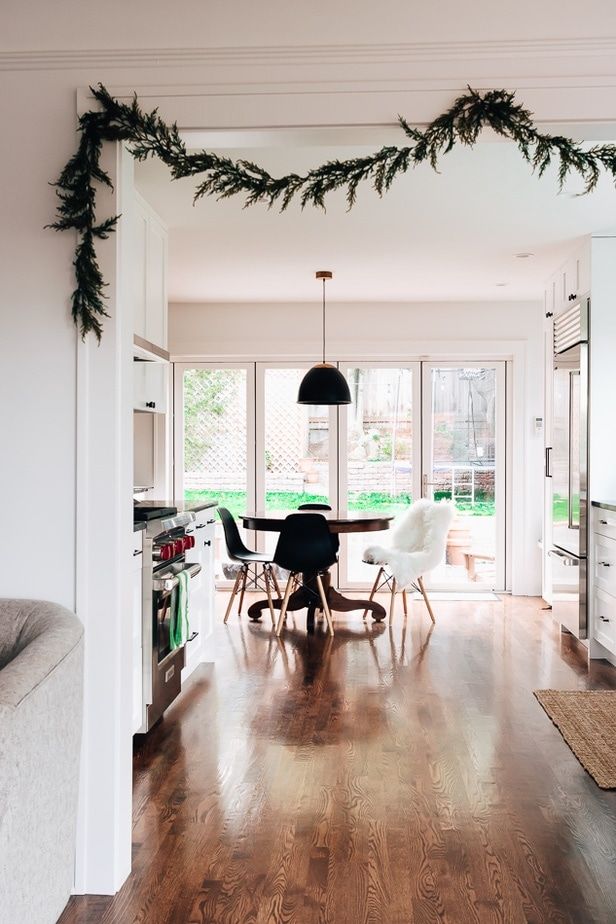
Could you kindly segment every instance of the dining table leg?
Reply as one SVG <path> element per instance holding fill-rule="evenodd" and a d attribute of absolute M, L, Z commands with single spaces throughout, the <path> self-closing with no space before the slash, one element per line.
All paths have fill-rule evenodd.
<path fill-rule="evenodd" d="M 336 590 L 331 583 L 331 573 L 327 571 L 321 575 L 324 590 L 330 611 L 341 612 L 349 612 L 357 610 L 365 610 L 370 612 L 374 620 L 380 622 L 386 618 L 386 610 L 382 605 L 373 600 L 348 598 Z M 319 590 L 316 573 L 303 573 L 302 578 L 302 584 L 295 590 L 291 594 L 288 601 L 287 610 L 293 612 L 304 608 L 308 610 L 307 619 L 309 628 L 314 625 L 315 613 L 321 607 Z M 251 620 L 258 621 L 261 617 L 265 609 L 269 609 L 269 600 L 258 600 L 248 608 L 248 615 Z M 282 600 L 272 600 L 274 609 L 281 609 Z"/>

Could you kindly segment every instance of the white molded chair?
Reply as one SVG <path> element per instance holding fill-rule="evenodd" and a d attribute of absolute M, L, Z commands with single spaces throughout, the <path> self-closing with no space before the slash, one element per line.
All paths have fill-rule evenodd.
<path fill-rule="evenodd" d="M 433 624 L 435 619 L 422 577 L 441 562 L 445 551 L 447 535 L 454 515 L 454 506 L 448 501 L 437 502 L 421 499 L 414 503 L 407 512 L 398 517 L 394 524 L 391 547 L 371 546 L 364 551 L 364 562 L 380 566 L 369 598 L 370 602 L 381 588 L 387 587 L 391 594 L 389 616 L 393 618 L 396 592 L 402 594 L 404 612 L 407 616 L 407 602 L 406 591 L 409 587 L 421 592 Z"/>

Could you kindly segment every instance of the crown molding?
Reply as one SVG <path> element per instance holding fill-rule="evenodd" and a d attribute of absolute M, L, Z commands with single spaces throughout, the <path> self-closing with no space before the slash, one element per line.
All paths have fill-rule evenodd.
<path fill-rule="evenodd" d="M 87 49 L 0 51 L 0 70 L 31 70 L 90 69 L 94 67 L 121 68 L 213 66 L 218 67 L 317 66 L 364 65 L 368 66 L 407 65 L 445 62 L 559 58 L 609 58 L 616 67 L 616 37 L 591 38 L 432 42 L 376 44 L 228 47 L 204 48 Z"/>

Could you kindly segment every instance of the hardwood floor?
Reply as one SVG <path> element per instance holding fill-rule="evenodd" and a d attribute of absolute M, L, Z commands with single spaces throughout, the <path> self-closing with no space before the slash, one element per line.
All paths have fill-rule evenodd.
<path fill-rule="evenodd" d="M 135 756 L 134 867 L 131 877 L 115 898 L 72 898 L 61 924 L 82 922 L 164 924 L 318 924 L 403 924 L 437 922 L 573 922 L 600 924 L 616 921 L 616 792 L 602 792 L 583 770 L 533 696 L 533 688 L 616 689 L 616 670 L 599 662 L 590 671 L 566 645 L 538 600 L 506 598 L 501 602 L 435 602 L 436 624 L 433 628 L 423 603 L 413 602 L 406 622 L 399 608 L 392 627 L 362 623 L 360 613 L 336 618 L 336 636 L 329 638 L 320 624 L 313 636 L 306 636 L 303 614 L 293 614 L 279 643 L 267 618 L 258 626 L 234 615 L 222 626 L 225 598 L 221 596 L 215 666 L 203 665 Z"/>

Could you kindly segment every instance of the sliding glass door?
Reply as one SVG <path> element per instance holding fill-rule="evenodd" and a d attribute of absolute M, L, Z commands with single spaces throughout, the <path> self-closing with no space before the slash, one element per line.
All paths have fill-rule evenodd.
<path fill-rule="evenodd" d="M 505 362 L 493 363 L 422 363 L 422 493 L 424 497 L 451 500 L 455 507 L 456 515 L 448 536 L 446 551 L 441 564 L 430 575 L 430 586 L 446 589 L 503 589 L 505 581 Z"/>
<path fill-rule="evenodd" d="M 339 364 L 349 383 L 353 403 L 343 407 L 307 407 L 296 404 L 298 388 L 309 363 L 233 363 L 175 364 L 175 473 L 176 497 L 213 499 L 237 516 L 249 510 L 291 512 L 306 503 L 327 503 L 342 515 L 359 511 L 400 515 L 419 497 L 453 500 L 456 512 L 443 560 L 427 579 L 433 590 L 505 589 L 505 444 L 506 362 L 458 363 L 447 362 L 369 363 L 361 361 Z M 338 580 L 340 588 L 366 588 L 374 578 L 374 568 L 363 564 L 363 551 L 370 544 L 389 544 L 389 533 L 349 534 L 342 538 Z M 262 550 L 273 550 L 277 534 L 247 535 L 245 541 Z M 224 541 L 219 527 L 216 552 L 217 580 L 226 580 Z"/>
<path fill-rule="evenodd" d="M 246 509 L 255 507 L 254 410 L 254 364 L 203 364 L 176 364 L 174 400 L 175 440 L 175 477 L 176 497 L 188 500 L 211 500 L 227 508 L 238 518 Z M 216 530 L 215 557 L 217 582 L 229 580 L 230 573 L 224 574 L 227 559 L 222 526 L 218 520 Z"/>
<path fill-rule="evenodd" d="M 339 484 L 340 510 L 342 514 L 360 511 L 395 515 L 405 510 L 420 494 L 420 441 L 419 434 L 420 412 L 420 366 L 418 362 L 404 365 L 365 363 L 353 363 L 342 366 L 348 381 L 352 399 L 352 405 L 340 409 L 340 457 Z M 374 579 L 374 569 L 362 561 L 364 548 L 368 545 L 388 541 L 385 533 L 353 533 L 342 537 L 340 561 L 340 581 L 343 586 L 363 586 Z"/>
<path fill-rule="evenodd" d="M 299 386 L 310 365 L 301 363 L 293 365 L 257 363 L 256 368 L 256 505 L 258 510 L 268 512 L 292 512 L 304 503 L 325 503 L 337 510 L 337 424 L 335 409 L 323 406 L 315 407 L 296 404 Z M 264 550 L 273 549 L 278 535 L 270 533 L 259 536 L 259 547 Z"/>

